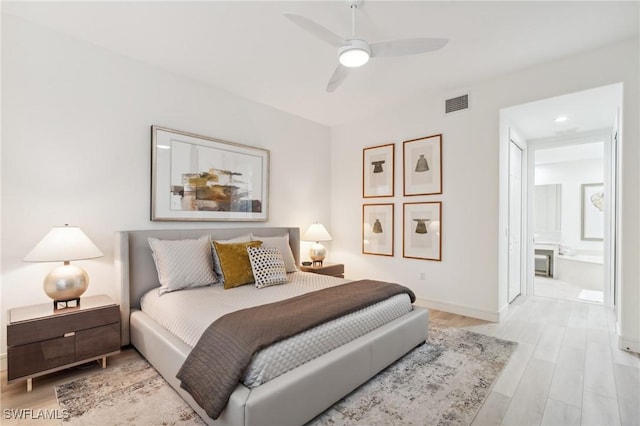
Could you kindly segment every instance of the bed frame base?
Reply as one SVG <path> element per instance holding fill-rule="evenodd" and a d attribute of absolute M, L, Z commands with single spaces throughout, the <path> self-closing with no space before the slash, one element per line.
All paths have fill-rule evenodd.
<path fill-rule="evenodd" d="M 312 419 L 406 353 L 423 343 L 427 339 L 428 311 L 422 308 L 415 308 L 412 312 L 357 339 L 253 389 L 238 385 L 222 415 L 215 421 L 209 418 L 188 393 L 181 389 L 175 375 L 191 349 L 186 344 L 171 335 L 140 311 L 133 311 L 131 317 L 131 342 L 193 409 L 210 425 L 301 425 Z"/>

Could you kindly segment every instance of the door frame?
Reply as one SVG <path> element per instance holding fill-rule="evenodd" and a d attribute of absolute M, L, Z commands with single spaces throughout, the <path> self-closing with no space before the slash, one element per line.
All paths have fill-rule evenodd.
<path fill-rule="evenodd" d="M 528 146 L 526 141 L 520 137 L 512 127 L 509 127 L 508 188 L 509 188 L 508 199 L 508 230 L 507 237 L 509 246 L 511 244 L 510 237 L 513 233 L 511 227 L 511 143 L 521 150 L 521 180 L 520 184 L 521 198 L 521 202 L 520 227 L 519 231 L 520 237 L 520 285 L 519 294 L 512 299 L 510 295 L 511 263 L 511 252 L 510 247 L 507 254 L 507 302 L 512 303 L 517 296 L 527 294 L 527 278 L 530 265 L 527 262 L 529 250 L 528 237 L 529 233 L 528 228 L 529 193 L 528 189 L 529 175 Z"/>

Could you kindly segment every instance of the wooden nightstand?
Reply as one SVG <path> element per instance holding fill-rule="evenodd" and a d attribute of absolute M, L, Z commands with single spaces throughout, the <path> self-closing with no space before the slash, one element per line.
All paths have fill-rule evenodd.
<path fill-rule="evenodd" d="M 8 382 L 27 379 L 27 391 L 32 391 L 32 378 L 102 358 L 102 367 L 106 369 L 106 357 L 119 353 L 121 336 L 119 307 L 108 295 L 82 297 L 78 307 L 54 311 L 51 303 L 15 308 L 8 311 L 7 339 L 8 351 L 8 369 L 7 376 Z"/>
<path fill-rule="evenodd" d="M 301 271 L 314 273 L 342 278 L 344 278 L 344 264 L 337 264 L 325 263 L 321 266 L 300 266 Z"/>

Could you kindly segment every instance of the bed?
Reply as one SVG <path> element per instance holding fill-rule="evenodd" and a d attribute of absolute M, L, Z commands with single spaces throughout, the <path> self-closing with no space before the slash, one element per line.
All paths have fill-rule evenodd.
<path fill-rule="evenodd" d="M 122 231 L 116 233 L 115 262 L 117 277 L 117 294 L 121 310 L 122 332 L 122 345 L 132 344 L 183 398 L 209 425 L 300 425 L 309 421 L 410 350 L 423 343 L 427 337 L 428 313 L 426 309 L 415 307 L 408 313 L 273 379 L 254 387 L 238 384 L 222 414 L 215 420 L 211 419 L 189 394 L 182 389 L 176 374 L 193 348 L 139 309 L 144 294 L 159 285 L 157 272 L 148 241 L 149 237 L 164 240 L 194 239 L 209 235 L 214 239 L 226 240 L 248 233 L 264 237 L 274 237 L 287 234 L 296 264 L 299 264 L 299 228 L 260 227 L 256 228 Z"/>

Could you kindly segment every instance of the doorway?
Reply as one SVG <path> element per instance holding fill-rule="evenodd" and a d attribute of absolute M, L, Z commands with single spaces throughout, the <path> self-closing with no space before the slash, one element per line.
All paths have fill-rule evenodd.
<path fill-rule="evenodd" d="M 532 198 L 534 262 L 533 295 L 588 303 L 603 304 L 605 289 L 604 246 L 605 211 L 604 188 L 605 174 L 604 159 L 605 149 L 609 147 L 609 132 L 592 132 L 588 135 L 581 135 L 567 140 L 562 138 L 544 146 L 530 145 L 530 155 L 534 156 L 533 200 Z"/>
<path fill-rule="evenodd" d="M 571 274 L 584 291 L 579 301 L 615 306 L 616 283 L 615 274 L 617 264 L 615 251 L 617 190 L 616 182 L 618 157 L 617 136 L 619 131 L 618 120 L 622 103 L 622 83 L 593 89 L 507 108 L 500 111 L 501 147 L 501 214 L 499 220 L 504 231 L 504 243 L 500 242 L 500 288 L 501 312 L 517 295 L 517 250 L 521 252 L 520 293 L 527 295 L 543 294 L 535 285 L 536 278 L 550 279 L 551 290 L 558 290 L 558 277 L 567 275 L 573 266 L 578 266 Z M 535 174 L 536 163 L 540 163 L 545 154 L 553 159 L 547 163 L 559 162 L 558 150 L 567 149 L 567 159 L 575 166 L 583 160 L 581 153 L 570 150 L 580 145 L 598 150 L 600 159 L 599 175 L 576 177 L 573 183 L 564 189 L 562 183 L 546 181 Z M 517 181 L 517 172 L 511 168 L 519 155 L 515 146 L 520 146 L 523 167 L 521 171 L 522 193 L 518 194 L 512 183 Z M 599 265 L 597 275 L 602 277 L 602 288 L 590 288 L 589 279 L 597 274 L 588 271 L 594 262 Z M 536 210 L 536 200 L 554 201 L 556 206 Z M 522 140 L 519 144 L 513 141 L 513 134 L 519 135 Z M 589 291 L 602 291 L 600 298 Z M 536 182 L 539 186 L 549 185 L 536 192 Z M 520 248 L 514 239 L 520 234 Z M 563 222 L 567 231 L 572 230 L 570 235 L 563 232 Z M 582 261 L 583 265 L 566 263 Z M 567 170 L 567 165 L 555 168 Z M 563 206 L 569 218 L 563 216 Z M 522 210 L 517 216 L 519 204 Z M 595 208 L 599 215 L 593 216 Z"/>

